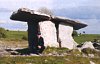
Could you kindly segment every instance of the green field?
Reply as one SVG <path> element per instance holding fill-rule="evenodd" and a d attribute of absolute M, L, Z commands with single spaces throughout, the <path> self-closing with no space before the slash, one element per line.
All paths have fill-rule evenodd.
<path fill-rule="evenodd" d="M 100 41 L 100 34 L 83 34 L 79 36 L 75 36 L 74 39 L 76 42 L 80 44 L 81 43 L 88 41 L 94 41 L 94 39 L 99 39 Z"/>
<path fill-rule="evenodd" d="M 27 33 L 26 31 L 7 31 L 6 34 L 7 32 L 7 37 L 2 40 L 16 40 L 14 41 L 20 40 L 24 40 L 21 38 L 25 37 L 28 38 Z M 100 34 L 81 34 L 83 35 L 75 36 L 74 39 L 77 43 L 80 43 L 88 41 L 93 41 L 95 39 L 100 39 Z"/>
<path fill-rule="evenodd" d="M 2 38 L 2 40 L 8 40 L 17 41 L 22 40 L 23 37 L 27 37 L 25 38 L 29 37 L 27 36 L 27 32 L 25 31 L 7 31 L 6 33 L 7 37 L 6 38 Z"/>

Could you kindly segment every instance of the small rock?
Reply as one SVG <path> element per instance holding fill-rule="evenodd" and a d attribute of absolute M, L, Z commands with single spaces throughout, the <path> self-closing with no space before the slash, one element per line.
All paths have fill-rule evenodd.
<path fill-rule="evenodd" d="M 92 42 L 88 41 L 90 42 L 86 42 L 82 45 L 82 49 L 87 48 L 95 49 Z"/>
<path fill-rule="evenodd" d="M 92 61 L 90 61 L 90 64 L 96 64 Z"/>
<path fill-rule="evenodd" d="M 65 60 L 70 61 L 69 59 L 65 59 Z"/>
<path fill-rule="evenodd" d="M 48 55 L 50 56 L 54 54 L 50 53 Z"/>
<path fill-rule="evenodd" d="M 18 55 L 19 53 L 15 51 L 10 51 L 11 55 Z"/>
<path fill-rule="evenodd" d="M 30 56 L 38 56 L 40 55 L 34 54 L 30 54 Z"/>
<path fill-rule="evenodd" d="M 45 60 L 46 63 L 48 60 Z"/>
<path fill-rule="evenodd" d="M 88 54 L 89 57 L 94 58 L 94 54 Z"/>
<path fill-rule="evenodd" d="M 88 56 L 84 54 L 81 56 L 86 57 Z"/>

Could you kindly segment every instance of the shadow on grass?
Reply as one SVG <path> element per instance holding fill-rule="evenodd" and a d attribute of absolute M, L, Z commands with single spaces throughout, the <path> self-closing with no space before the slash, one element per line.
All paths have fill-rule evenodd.
<path fill-rule="evenodd" d="M 16 51 L 21 55 L 29 55 L 30 53 L 30 52 L 29 48 L 25 48 L 23 49 L 18 49 L 14 51 Z"/>
<path fill-rule="evenodd" d="M 26 48 L 22 49 L 18 49 L 14 50 L 10 49 L 4 49 L 12 55 L 29 55 L 30 53 L 30 52 L 29 48 Z"/>

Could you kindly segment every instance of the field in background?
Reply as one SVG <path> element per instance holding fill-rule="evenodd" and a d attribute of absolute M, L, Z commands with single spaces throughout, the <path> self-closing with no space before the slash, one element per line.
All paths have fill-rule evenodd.
<path fill-rule="evenodd" d="M 1 38 L 1 40 L 5 40 L 9 41 L 7 40 L 12 41 L 18 41 L 23 40 L 23 37 L 27 37 L 25 38 L 29 37 L 27 36 L 27 32 L 25 31 L 7 31 L 6 33 L 7 37 L 5 38 Z"/>
<path fill-rule="evenodd" d="M 26 40 L 27 42 L 28 35 L 27 37 L 27 32 L 25 31 L 7 31 L 7 37 L 2 39 L 0 39 L 1 40 L 2 40 L 6 41 L 4 40 L 9 41 L 19 41 L 22 40 L 20 41 Z M 78 43 L 80 43 L 88 41 L 93 41 L 95 39 L 100 39 L 100 34 L 82 34 L 78 36 L 73 37 L 75 38 L 73 39 Z M 25 38 L 26 38 L 26 39 L 25 40 Z"/>
<path fill-rule="evenodd" d="M 76 42 L 80 44 L 87 41 L 94 41 L 94 39 L 99 39 L 100 41 L 100 34 L 82 34 L 78 36 L 73 37 L 75 38 L 74 39 Z"/>
<path fill-rule="evenodd" d="M 0 38 L 0 45 L 7 48 L 27 48 L 28 46 L 28 39 L 27 32 L 25 31 L 7 31 L 6 34 L 7 35 L 6 38 Z"/>

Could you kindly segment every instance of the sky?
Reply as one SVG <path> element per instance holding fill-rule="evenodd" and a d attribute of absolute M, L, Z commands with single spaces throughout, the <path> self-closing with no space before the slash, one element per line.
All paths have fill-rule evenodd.
<path fill-rule="evenodd" d="M 10 17 L 13 12 L 14 11 L 18 10 L 20 8 L 27 8 L 35 10 L 39 9 L 41 7 L 46 7 L 50 9 L 54 12 L 54 16 L 55 15 L 66 17 L 73 19 L 78 20 L 81 22 L 86 23 L 88 26 L 85 28 L 78 30 L 78 32 L 82 32 L 85 31 L 86 33 L 93 34 L 100 34 L 100 28 L 99 30 L 100 22 L 100 16 L 99 18 L 100 12 L 100 0 L 0 0 L 0 27 L 4 27 L 5 29 L 14 30 L 27 30 L 27 23 L 23 22 L 10 20 Z"/>

